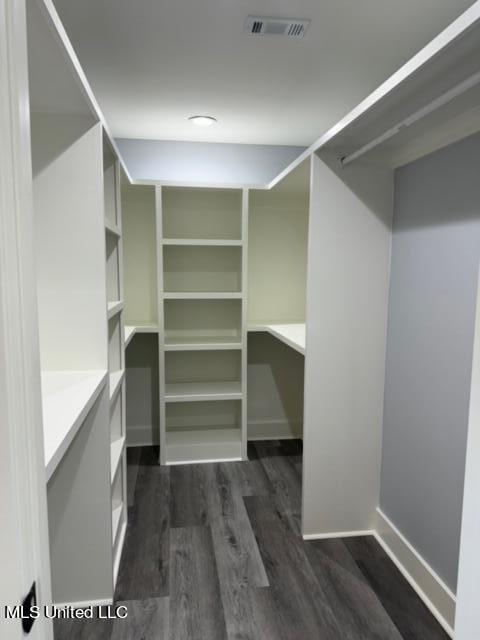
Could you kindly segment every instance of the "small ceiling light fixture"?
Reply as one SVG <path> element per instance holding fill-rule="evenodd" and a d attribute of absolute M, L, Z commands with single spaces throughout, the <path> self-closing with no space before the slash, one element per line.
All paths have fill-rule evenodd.
<path fill-rule="evenodd" d="M 188 118 L 191 122 L 197 126 L 202 127 L 209 127 L 217 123 L 217 119 L 215 117 L 202 115 L 196 115 Z"/>

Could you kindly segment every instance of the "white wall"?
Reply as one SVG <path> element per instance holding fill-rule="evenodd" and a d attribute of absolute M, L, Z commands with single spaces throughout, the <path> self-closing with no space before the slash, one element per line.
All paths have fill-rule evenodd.
<path fill-rule="evenodd" d="M 395 176 L 395 194 L 387 344 L 380 508 L 454 593 L 456 589 L 462 507 L 478 270 L 480 259 L 480 192 L 478 174 L 480 159 L 480 135 L 474 135 L 396 170 Z"/>
<path fill-rule="evenodd" d="M 343 169 L 332 159 L 313 156 L 312 165 L 307 283 L 305 398 L 304 426 L 303 533 L 323 535 L 369 530 L 374 526 L 375 510 L 378 505 L 382 427 L 389 267 L 390 259 L 393 177 L 392 173 L 355 164 Z"/>
<path fill-rule="evenodd" d="M 457 592 L 457 600 L 455 634 L 456 640 L 476 640 L 480 626 L 480 609 L 478 601 L 478 586 L 480 578 L 480 554 L 479 550 L 480 528 L 480 511 L 479 507 L 480 485 L 480 332 L 480 278 L 477 293 L 477 306 L 475 328 L 475 344 L 474 348 L 470 404 L 466 467 L 464 491 L 463 510 Z"/>
<path fill-rule="evenodd" d="M 305 315 L 310 169 L 310 164 L 308 160 L 270 191 L 251 191 L 249 200 L 248 297 L 248 325 L 299 322 L 304 322 Z M 248 349 L 248 439 L 301 437 L 303 424 L 303 397 L 304 357 L 266 332 L 249 333 Z"/>
<path fill-rule="evenodd" d="M 122 185 L 122 226 L 124 275 L 125 325 L 149 325 L 158 323 L 157 314 L 157 283 L 155 201 L 155 189 L 151 187 L 134 186 Z"/>
<path fill-rule="evenodd" d="M 309 191 L 309 162 L 303 164 L 270 191 L 251 191 L 249 200 L 248 263 L 248 324 L 304 322 L 305 316 Z"/>

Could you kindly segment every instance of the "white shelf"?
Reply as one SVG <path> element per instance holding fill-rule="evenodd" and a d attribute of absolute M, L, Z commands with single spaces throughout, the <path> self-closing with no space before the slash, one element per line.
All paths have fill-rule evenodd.
<path fill-rule="evenodd" d="M 241 299 L 243 295 L 242 292 L 164 292 L 163 295 L 164 299 L 169 300 L 199 300 L 222 299 Z"/>
<path fill-rule="evenodd" d="M 224 428 L 216 428 L 214 429 L 197 429 L 166 432 L 166 457 L 168 465 L 196 462 L 211 462 L 229 460 L 240 460 L 242 455 L 241 433 L 240 429 Z"/>
<path fill-rule="evenodd" d="M 107 218 L 105 218 L 105 226 L 106 232 L 107 232 L 117 237 L 121 237 L 121 231 L 119 227 L 113 222 Z"/>
<path fill-rule="evenodd" d="M 168 337 L 165 338 L 165 351 L 214 350 L 238 350 L 242 349 L 242 343 L 240 338 L 237 339 L 224 336 L 196 336 Z"/>
<path fill-rule="evenodd" d="M 240 382 L 203 382 L 199 383 L 173 383 L 165 385 L 165 402 L 186 402 L 207 401 L 230 400 L 242 400 L 242 391 Z"/>
<path fill-rule="evenodd" d="M 306 325 L 302 323 L 296 323 L 292 324 L 257 324 L 248 326 L 248 332 L 263 331 L 269 333 L 284 343 L 303 355 L 305 355 L 306 329 Z"/>
<path fill-rule="evenodd" d="M 119 439 L 112 442 L 111 445 L 111 483 L 113 484 L 116 474 L 120 466 L 120 464 L 125 445 L 125 438 L 124 436 Z"/>
<path fill-rule="evenodd" d="M 119 526 L 122 518 L 123 507 L 123 503 L 120 503 L 119 505 L 113 508 L 112 513 L 112 544 L 114 544 L 119 530 Z"/>
<path fill-rule="evenodd" d="M 136 327 L 134 326 L 125 326 L 124 330 L 125 332 L 124 342 L 125 348 L 126 348 L 134 336 L 136 332 Z"/>
<path fill-rule="evenodd" d="M 125 349 L 136 333 L 158 333 L 158 325 L 152 325 L 125 325 Z"/>
<path fill-rule="evenodd" d="M 208 239 L 167 239 L 163 238 L 163 246 L 223 246 L 227 247 L 232 246 L 242 246 L 242 240 L 236 240 Z"/>
<path fill-rule="evenodd" d="M 122 311 L 123 307 L 123 301 L 113 301 L 108 303 L 108 319 L 110 319 Z"/>
<path fill-rule="evenodd" d="M 124 378 L 125 372 L 124 370 L 119 370 L 109 374 L 109 383 L 110 401 L 112 402 L 116 396 L 119 390 L 121 385 Z"/>
<path fill-rule="evenodd" d="M 49 480 L 74 438 L 107 381 L 107 372 L 102 370 L 94 370 L 92 371 L 51 371 L 42 373 L 42 398 L 45 464 L 47 481 Z"/>

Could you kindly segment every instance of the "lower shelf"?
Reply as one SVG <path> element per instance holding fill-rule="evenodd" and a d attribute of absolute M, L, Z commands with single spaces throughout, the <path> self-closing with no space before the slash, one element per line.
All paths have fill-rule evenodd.
<path fill-rule="evenodd" d="M 167 383 L 165 386 L 165 402 L 188 402 L 205 401 L 228 400 L 242 400 L 242 390 L 240 382 L 206 382 L 202 383 Z"/>
<path fill-rule="evenodd" d="M 241 460 L 242 454 L 241 429 L 223 428 L 214 428 L 212 429 L 204 429 L 169 431 L 166 434 L 166 457 L 168 465 L 195 462 L 209 462 L 223 460 Z"/>

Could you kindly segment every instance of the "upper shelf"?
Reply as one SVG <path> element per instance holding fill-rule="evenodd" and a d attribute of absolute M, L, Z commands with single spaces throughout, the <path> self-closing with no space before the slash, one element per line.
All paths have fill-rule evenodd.
<path fill-rule="evenodd" d="M 136 333 L 158 333 L 158 325 L 126 325 L 124 331 L 125 329 L 125 349 Z"/>
<path fill-rule="evenodd" d="M 271 324 L 249 325 L 248 330 L 249 332 L 264 331 L 269 333 L 284 343 L 303 355 L 305 355 L 306 329 L 306 325 L 302 323 L 296 323 L 294 324 Z"/>
<path fill-rule="evenodd" d="M 241 299 L 244 295 L 240 292 L 223 292 L 164 292 L 163 296 L 165 300 L 198 300 L 231 299 Z"/>
<path fill-rule="evenodd" d="M 106 383 L 107 377 L 107 372 L 102 370 L 95 371 L 50 371 L 42 373 L 42 398 L 43 416 L 44 450 L 47 482 L 49 480 L 67 450 Z"/>
<path fill-rule="evenodd" d="M 368 152 L 370 160 L 378 160 L 390 166 L 399 166 L 474 132 L 480 129 L 480 1 L 476 3 L 464 13 L 313 145 L 308 151 L 331 151 L 339 158 L 349 161 Z"/>
<path fill-rule="evenodd" d="M 172 238 L 168 239 L 164 238 L 162 241 L 163 245 L 168 246 L 227 246 L 242 246 L 242 240 L 214 239 L 174 239 Z"/>

